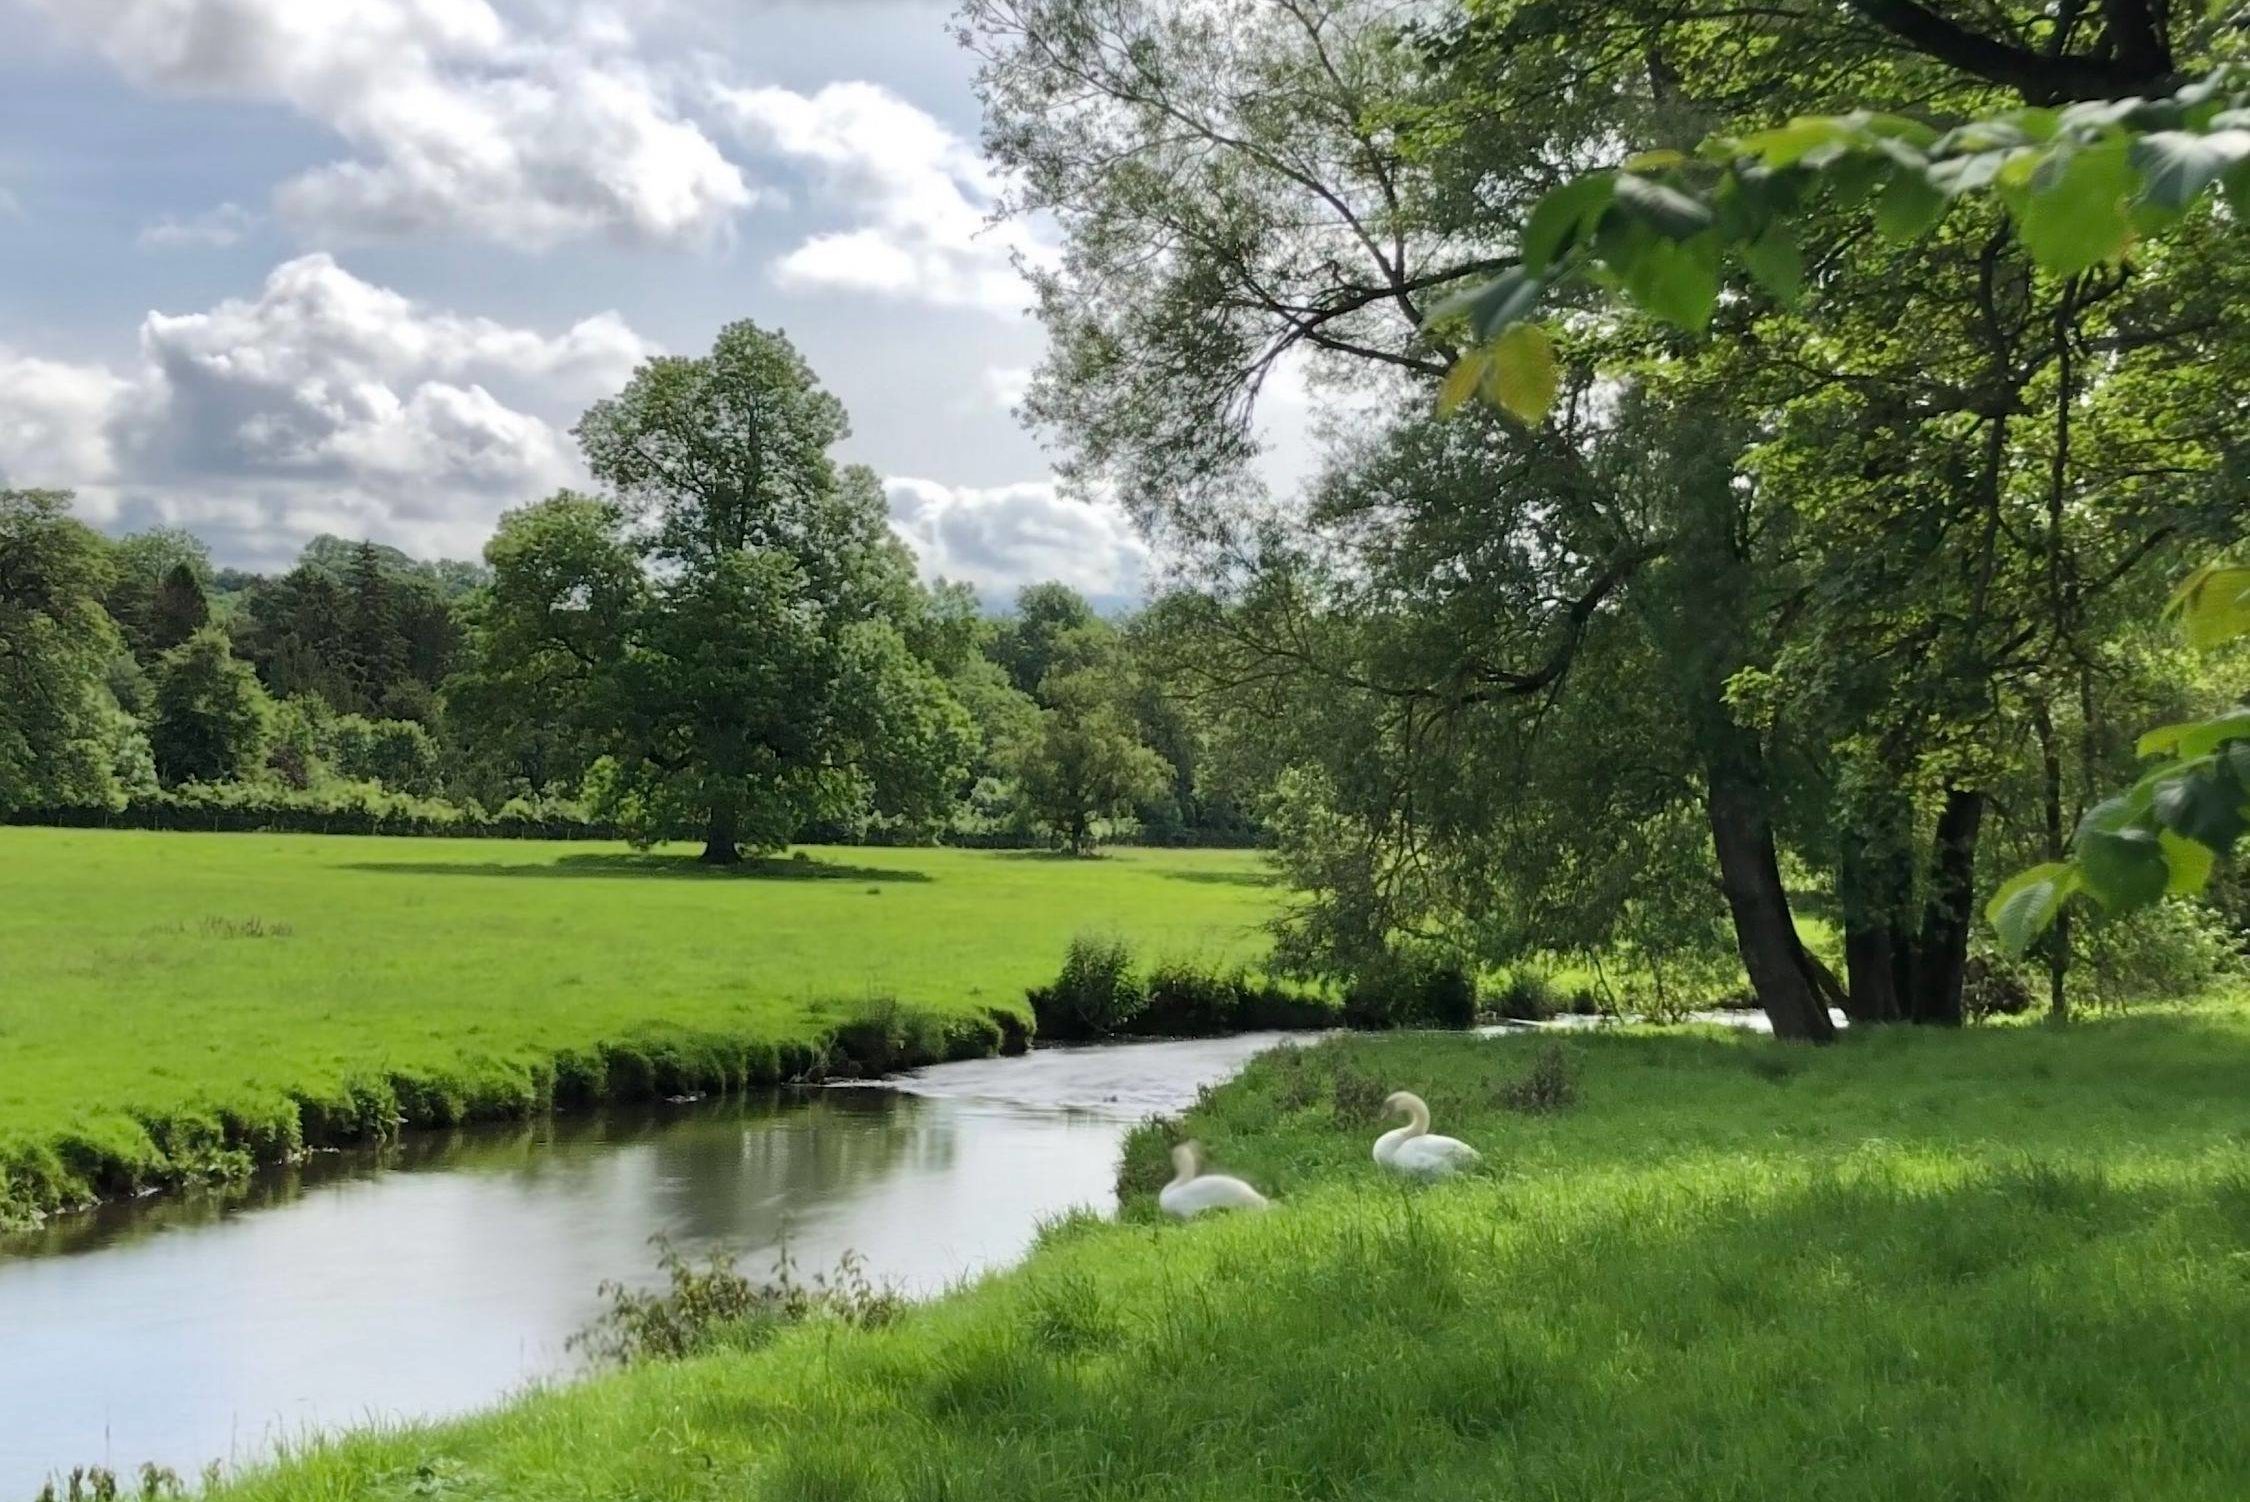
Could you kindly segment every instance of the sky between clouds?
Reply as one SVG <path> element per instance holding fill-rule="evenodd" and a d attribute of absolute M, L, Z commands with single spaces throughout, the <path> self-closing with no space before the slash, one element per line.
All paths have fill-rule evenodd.
<path fill-rule="evenodd" d="M 847 454 L 886 475 L 896 525 L 930 573 L 971 581 L 996 605 L 1022 583 L 1057 576 L 1112 604 L 1138 597 L 1150 567 L 1146 548 L 1116 511 L 1057 496 L 1046 454 L 1010 414 L 1045 344 L 1011 260 L 1054 253 L 1041 226 L 987 221 L 997 185 L 978 148 L 972 60 L 947 35 L 947 6 L 918 0 L 652 0 L 610 6 L 574 0 L 0 0 L 9 49 L 0 60 L 0 484 L 74 486 L 85 519 L 112 531 L 175 523 L 205 536 L 223 563 L 274 568 L 318 532 L 374 537 L 422 555 L 475 556 L 500 512 L 582 479 L 569 424 L 651 352 L 697 352 L 734 317 L 785 328 L 854 416 Z M 1287 442 L 1275 478 L 1288 479 L 1299 444 Z"/>

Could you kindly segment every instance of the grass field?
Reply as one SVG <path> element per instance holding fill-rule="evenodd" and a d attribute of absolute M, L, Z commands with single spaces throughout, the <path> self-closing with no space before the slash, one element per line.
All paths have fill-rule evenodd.
<path fill-rule="evenodd" d="M 0 829 L 0 1217 L 285 1152 L 297 1133 L 343 1137 L 398 1116 L 431 1121 L 532 1109 L 552 1090 L 604 1093 L 769 1078 L 846 1016 L 892 998 L 938 1029 L 992 1029 L 987 1009 L 1022 1011 L 1026 987 L 1053 978 L 1071 936 L 1089 928 L 1126 934 L 1144 957 L 1256 958 L 1276 898 L 1251 853 L 1118 850 L 1092 863 L 1017 852 L 822 849 L 739 873 L 709 872 L 680 852 L 638 856 L 617 845 Z"/>
<path fill-rule="evenodd" d="M 1540 1115 L 1504 1103 L 1541 1045 L 1517 1038 L 1357 1037 L 1261 1062 L 1186 1122 L 1221 1163 L 1277 1193 L 1273 1214 L 1180 1226 L 1155 1223 L 1139 1197 L 1122 1225 L 1078 1220 L 1053 1229 L 1023 1267 L 873 1331 L 814 1323 L 759 1349 L 636 1368 L 447 1427 L 346 1438 L 235 1484 L 234 1500 L 386 1497 L 876 1499 L 1736 1498 L 2238 1498 L 2250 1494 L 2250 1400 L 2240 1379 L 2250 1327 L 2250 1009 L 2238 1002 L 2082 1025 L 1874 1034 L 1819 1051 L 1706 1032 L 1573 1036 L 1559 1043 L 1573 1099 Z M 1486 1165 L 1466 1180 L 1405 1193 L 1367 1162 L 1369 1089 L 1417 1085 L 1448 1128 L 1484 1146 Z M 1152 1130 L 1128 1151 L 1127 1183 L 1145 1190 L 1168 1133 Z"/>

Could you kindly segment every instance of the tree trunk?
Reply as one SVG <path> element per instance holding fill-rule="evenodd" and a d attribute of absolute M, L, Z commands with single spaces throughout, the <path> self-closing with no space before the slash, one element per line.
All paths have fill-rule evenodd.
<path fill-rule="evenodd" d="M 736 808 L 730 803 L 719 803 L 712 806 L 709 812 L 705 847 L 699 858 L 701 863 L 721 866 L 740 864 L 742 856 L 738 841 L 738 818 Z"/>
<path fill-rule="evenodd" d="M 1968 941 L 1972 925 L 1976 844 L 1986 797 L 1975 789 L 1949 788 L 1938 822 L 1934 845 L 1931 880 L 1918 949 L 1916 987 L 1909 1000 L 1911 1021 L 1958 1027 L 1965 1019 L 1962 994 Z"/>
<path fill-rule="evenodd" d="M 2063 807 L 2064 779 L 2062 763 L 2047 699 L 2043 696 L 2034 702 L 2034 723 L 2041 749 L 2044 790 L 2043 806 L 2046 860 L 2062 861 L 2066 848 Z M 2060 912 L 2047 938 L 2047 957 L 2050 1020 L 2061 1022 L 2069 1019 L 2067 978 L 2070 956 L 2069 912 Z"/>
<path fill-rule="evenodd" d="M 1839 898 L 1843 912 L 1847 982 L 1846 1012 L 1855 1025 L 1872 1025 L 1900 1021 L 1909 977 L 1900 973 L 1902 959 L 1911 969 L 1911 939 L 1901 932 L 1900 916 L 1910 895 L 1911 871 L 1900 852 L 1883 843 L 1887 830 L 1847 830 L 1839 864 Z"/>
<path fill-rule="evenodd" d="M 1778 867 L 1763 767 L 1748 733 L 1732 726 L 1707 765 L 1709 815 L 1724 891 L 1731 911 L 1738 947 L 1756 998 L 1779 1038 L 1823 1042 L 1833 1040 L 1834 1025 L 1797 935 Z"/>

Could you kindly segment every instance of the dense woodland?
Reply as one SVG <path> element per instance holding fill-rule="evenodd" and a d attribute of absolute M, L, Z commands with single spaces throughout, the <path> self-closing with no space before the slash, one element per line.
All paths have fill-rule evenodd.
<path fill-rule="evenodd" d="M 575 429 L 596 488 L 512 510 L 476 566 L 323 538 L 278 579 L 215 572 L 191 537 L 96 538 L 51 493 L 11 492 L 0 527 L 8 697 L 0 809 L 365 808 L 467 828 L 598 826 L 640 840 L 693 836 L 719 864 L 810 835 L 852 839 L 1267 839 L 1301 900 L 1278 953 L 1293 969 L 1338 977 L 1430 955 L 1475 971 L 1556 955 L 1617 964 L 1655 990 L 1747 987 L 1786 1036 L 1827 1037 L 1831 1004 L 1862 1021 L 1956 1022 L 1990 998 L 1978 907 L 2006 873 L 2061 856 L 2133 764 L 2140 730 L 2225 709 L 2243 683 L 2240 653 L 2191 654 L 2158 618 L 2167 585 L 2241 534 L 2250 264 L 2240 237 L 2250 140 L 2207 86 L 2156 106 L 2073 103 L 2169 92 L 2233 55 L 2228 18 L 2125 1 L 1954 18 L 1890 1 L 1705 15 L 1692 6 L 1478 3 L 1420 20 L 1356 0 L 1287 0 L 1240 14 L 1126 0 L 973 0 L 962 18 L 1017 211 L 1053 215 L 1067 253 L 1034 281 L 1053 348 L 1026 405 L 1075 482 L 1122 496 L 1167 548 L 1185 582 L 1129 621 L 1103 621 L 1060 585 L 1031 588 L 1001 617 L 960 586 L 919 583 L 871 473 L 835 461 L 846 415 L 780 335 L 738 323 L 704 357 L 654 359 Z M 2040 941 L 2045 1000 L 2180 983 L 2230 959 L 2250 908 L 2229 871 L 2202 901 L 2100 922 L 2081 904 Z M 1304 378 L 1331 426 L 1328 468 L 1301 496 L 1270 496 L 1256 479 L 1258 394 L 1286 366 Z M 1694 196 L 1698 142 L 1855 109 L 1861 125 L 1770 129 L 1757 167 Z M 1938 161 L 1939 126 L 2007 111 L 1988 142 Z M 1581 239 L 1595 260 L 1576 284 L 1545 273 Z M 1622 146 L 1652 148 L 1572 205 Z"/>

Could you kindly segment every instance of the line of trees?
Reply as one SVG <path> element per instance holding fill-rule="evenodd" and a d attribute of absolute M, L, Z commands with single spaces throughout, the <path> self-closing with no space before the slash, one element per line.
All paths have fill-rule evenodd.
<path fill-rule="evenodd" d="M 599 494 L 563 493 L 506 514 L 481 563 L 419 562 L 382 545 L 321 537 L 278 577 L 214 569 L 201 542 L 171 529 L 107 541 L 73 519 L 63 492 L 0 491 L 0 815 L 77 818 L 89 810 L 206 811 L 317 827 L 322 813 L 435 827 L 505 821 L 700 840 L 705 861 L 728 864 L 800 837 L 1052 841 L 1079 852 L 1120 831 L 1168 841 L 1247 842 L 1256 832 L 1231 803 L 1199 792 L 1200 735 L 1147 673 L 1139 624 L 1105 619 L 1062 584 L 1026 588 L 1011 616 L 989 617 L 966 586 L 920 583 L 872 472 L 833 459 L 847 419 L 784 337 L 744 322 L 724 329 L 707 356 L 651 360 L 576 429 Z"/>

